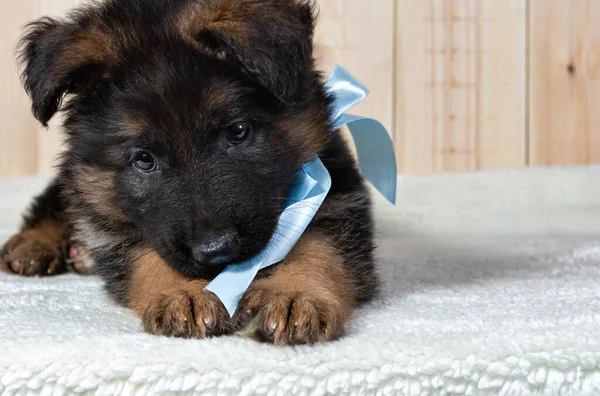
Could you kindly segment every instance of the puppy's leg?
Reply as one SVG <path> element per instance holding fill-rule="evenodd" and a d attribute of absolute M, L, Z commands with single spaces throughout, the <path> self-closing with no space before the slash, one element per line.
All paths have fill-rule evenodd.
<path fill-rule="evenodd" d="M 238 325 L 242 327 L 241 333 L 275 344 L 309 344 L 337 339 L 343 335 L 345 323 L 349 320 L 356 301 L 353 281 L 344 269 L 343 259 L 325 237 L 313 232 L 304 235 L 287 258 L 268 271 L 264 277 L 254 281 L 241 301 L 236 314 Z"/>
<path fill-rule="evenodd" d="M 144 329 L 151 334 L 189 338 L 203 338 L 222 335 L 233 332 L 232 322 L 225 308 L 217 297 L 213 293 L 202 290 L 209 282 L 203 279 L 189 278 L 174 270 L 152 249 L 143 249 L 136 252 L 133 261 L 134 265 L 129 286 L 129 308 L 135 311 L 142 319 Z"/>
<path fill-rule="evenodd" d="M 65 204 L 61 195 L 61 189 L 59 183 L 55 182 L 48 187 L 44 193 L 35 198 L 29 212 L 24 218 L 24 224 L 20 232 L 12 237 L 4 246 L 0 252 L 0 268 L 4 270 L 27 276 L 42 275 L 55 275 L 66 271 L 65 252 L 68 246 L 69 228 L 65 213 Z"/>

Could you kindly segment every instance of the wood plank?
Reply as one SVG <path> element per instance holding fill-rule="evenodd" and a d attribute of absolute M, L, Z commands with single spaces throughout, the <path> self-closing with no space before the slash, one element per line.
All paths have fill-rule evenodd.
<path fill-rule="evenodd" d="M 526 27 L 526 3 L 521 0 L 429 0 L 425 1 L 397 0 L 396 58 L 396 119 L 395 138 L 399 161 L 399 171 L 406 173 L 428 173 L 490 169 L 517 168 L 525 165 L 526 57 L 525 39 Z"/>
<path fill-rule="evenodd" d="M 530 63 L 530 157 L 531 165 L 567 165 L 600 162 L 600 113 L 596 108 L 600 100 L 600 24 L 600 3 L 596 0 L 531 0 L 530 19 L 531 54 Z"/>
<path fill-rule="evenodd" d="M 519 0 L 431 0 L 418 2 L 410 0 L 387 0 L 371 3 L 360 0 L 321 0 L 319 6 L 321 14 L 316 34 L 318 65 L 327 72 L 337 63 L 344 65 L 373 91 L 371 96 L 353 111 L 377 118 L 392 131 L 399 157 L 399 170 L 409 173 L 425 173 L 445 171 L 510 168 L 524 165 L 525 108 L 524 81 L 525 57 L 525 3 Z M 29 112 L 29 104 L 20 87 L 14 60 L 3 56 L 0 71 L 6 89 L 0 100 L 0 114 L 11 121 L 0 124 L 0 143 L 14 149 L 0 159 L 0 175 L 13 175 L 49 172 L 60 143 L 54 122 L 50 131 L 40 131 Z M 15 41 L 20 27 L 25 22 L 41 15 L 63 15 L 77 0 L 28 0 L 17 5 L 7 2 L 0 11 L 14 26 L 3 26 L 2 31 L 13 30 L 13 40 L 3 35 L 1 44 L 4 53 L 8 53 L 8 41 Z"/>
<path fill-rule="evenodd" d="M 364 102 L 352 109 L 351 113 L 377 118 L 392 134 L 394 108 L 393 81 L 394 0 L 365 1 L 361 0 L 318 0 L 319 17 L 315 34 L 315 55 L 319 69 L 327 74 L 337 64 L 346 68 L 370 89 L 371 93 Z"/>
<path fill-rule="evenodd" d="M 25 24 L 41 16 L 61 16 L 71 7 L 76 4 L 78 0 L 25 0 L 27 1 L 11 2 L 7 1 L 0 4 L 0 13 L 3 17 L 3 24 L 0 28 L 0 54 L 0 83 L 2 87 L 0 99 L 0 145 L 3 149 L 0 158 L 0 177 L 10 177 L 51 172 L 53 162 L 58 150 L 61 140 L 57 131 L 58 120 L 53 121 L 49 130 L 43 130 L 31 114 L 30 101 L 22 87 L 14 51 Z"/>
<path fill-rule="evenodd" d="M 27 174 L 35 174 L 37 170 L 37 124 L 31 115 L 30 108 L 30 102 L 22 88 L 14 52 L 21 30 L 22 25 L 27 21 L 35 17 L 39 0 L 26 0 L 17 2 L 6 1 L 0 2 L 0 14 L 3 22 L 0 31 L 0 88 L 0 144 L 2 151 L 0 155 L 0 177 L 12 177 Z"/>

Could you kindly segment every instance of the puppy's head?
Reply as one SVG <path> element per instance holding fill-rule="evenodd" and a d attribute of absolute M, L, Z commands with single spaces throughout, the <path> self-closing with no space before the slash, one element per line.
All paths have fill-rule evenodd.
<path fill-rule="evenodd" d="M 23 80 L 32 98 L 34 115 L 45 125 L 56 112 L 67 94 L 65 127 L 68 147 L 62 166 L 71 177 L 74 198 L 93 220 L 115 230 L 120 222 L 133 225 L 143 240 L 157 250 L 170 265 L 191 276 L 204 275 L 207 268 L 251 257 L 265 246 L 273 231 L 299 167 L 325 146 L 329 138 L 328 111 L 329 100 L 313 64 L 312 45 L 314 18 L 311 4 L 300 0 L 114 0 L 79 10 L 66 21 L 43 19 L 32 24 L 22 42 Z"/>

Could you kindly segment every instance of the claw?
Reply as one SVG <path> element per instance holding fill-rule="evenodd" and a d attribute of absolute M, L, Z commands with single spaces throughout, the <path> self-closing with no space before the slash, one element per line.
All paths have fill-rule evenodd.
<path fill-rule="evenodd" d="M 275 320 L 274 322 L 271 322 L 267 330 L 269 335 L 273 335 L 278 326 L 278 324 Z"/>
<path fill-rule="evenodd" d="M 208 330 L 212 330 L 215 324 L 212 318 L 206 317 L 206 315 L 203 319 L 203 321 Z"/>

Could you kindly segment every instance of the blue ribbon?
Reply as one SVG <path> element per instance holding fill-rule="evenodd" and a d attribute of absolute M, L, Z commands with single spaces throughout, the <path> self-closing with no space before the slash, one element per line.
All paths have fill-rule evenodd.
<path fill-rule="evenodd" d="M 369 94 L 369 90 L 346 70 L 340 66 L 336 66 L 330 75 L 325 85 L 328 91 L 334 94 L 335 98 L 334 104 L 333 125 L 336 130 L 346 125 L 352 135 L 357 152 L 359 168 L 362 175 L 394 205 L 396 200 L 397 170 L 393 142 L 385 127 L 375 119 L 347 114 L 345 112 L 363 100 Z"/>
<path fill-rule="evenodd" d="M 323 202 L 331 186 L 331 176 L 319 158 L 315 156 L 312 160 L 304 164 L 296 175 L 294 185 L 284 209 L 279 219 L 273 235 L 265 248 L 256 256 L 244 262 L 228 265 L 205 289 L 212 292 L 218 296 L 231 316 L 234 314 L 240 299 L 260 270 L 283 260 L 293 248 L 310 223 Z M 395 204 L 397 179 L 396 162 L 391 138 L 383 125 L 374 119 L 346 114 L 347 110 L 362 101 L 369 93 L 368 89 L 340 66 L 336 66 L 326 82 L 327 91 L 334 95 L 332 126 L 337 130 L 346 124 L 353 138 L 357 151 L 360 173 L 392 203 Z"/>

